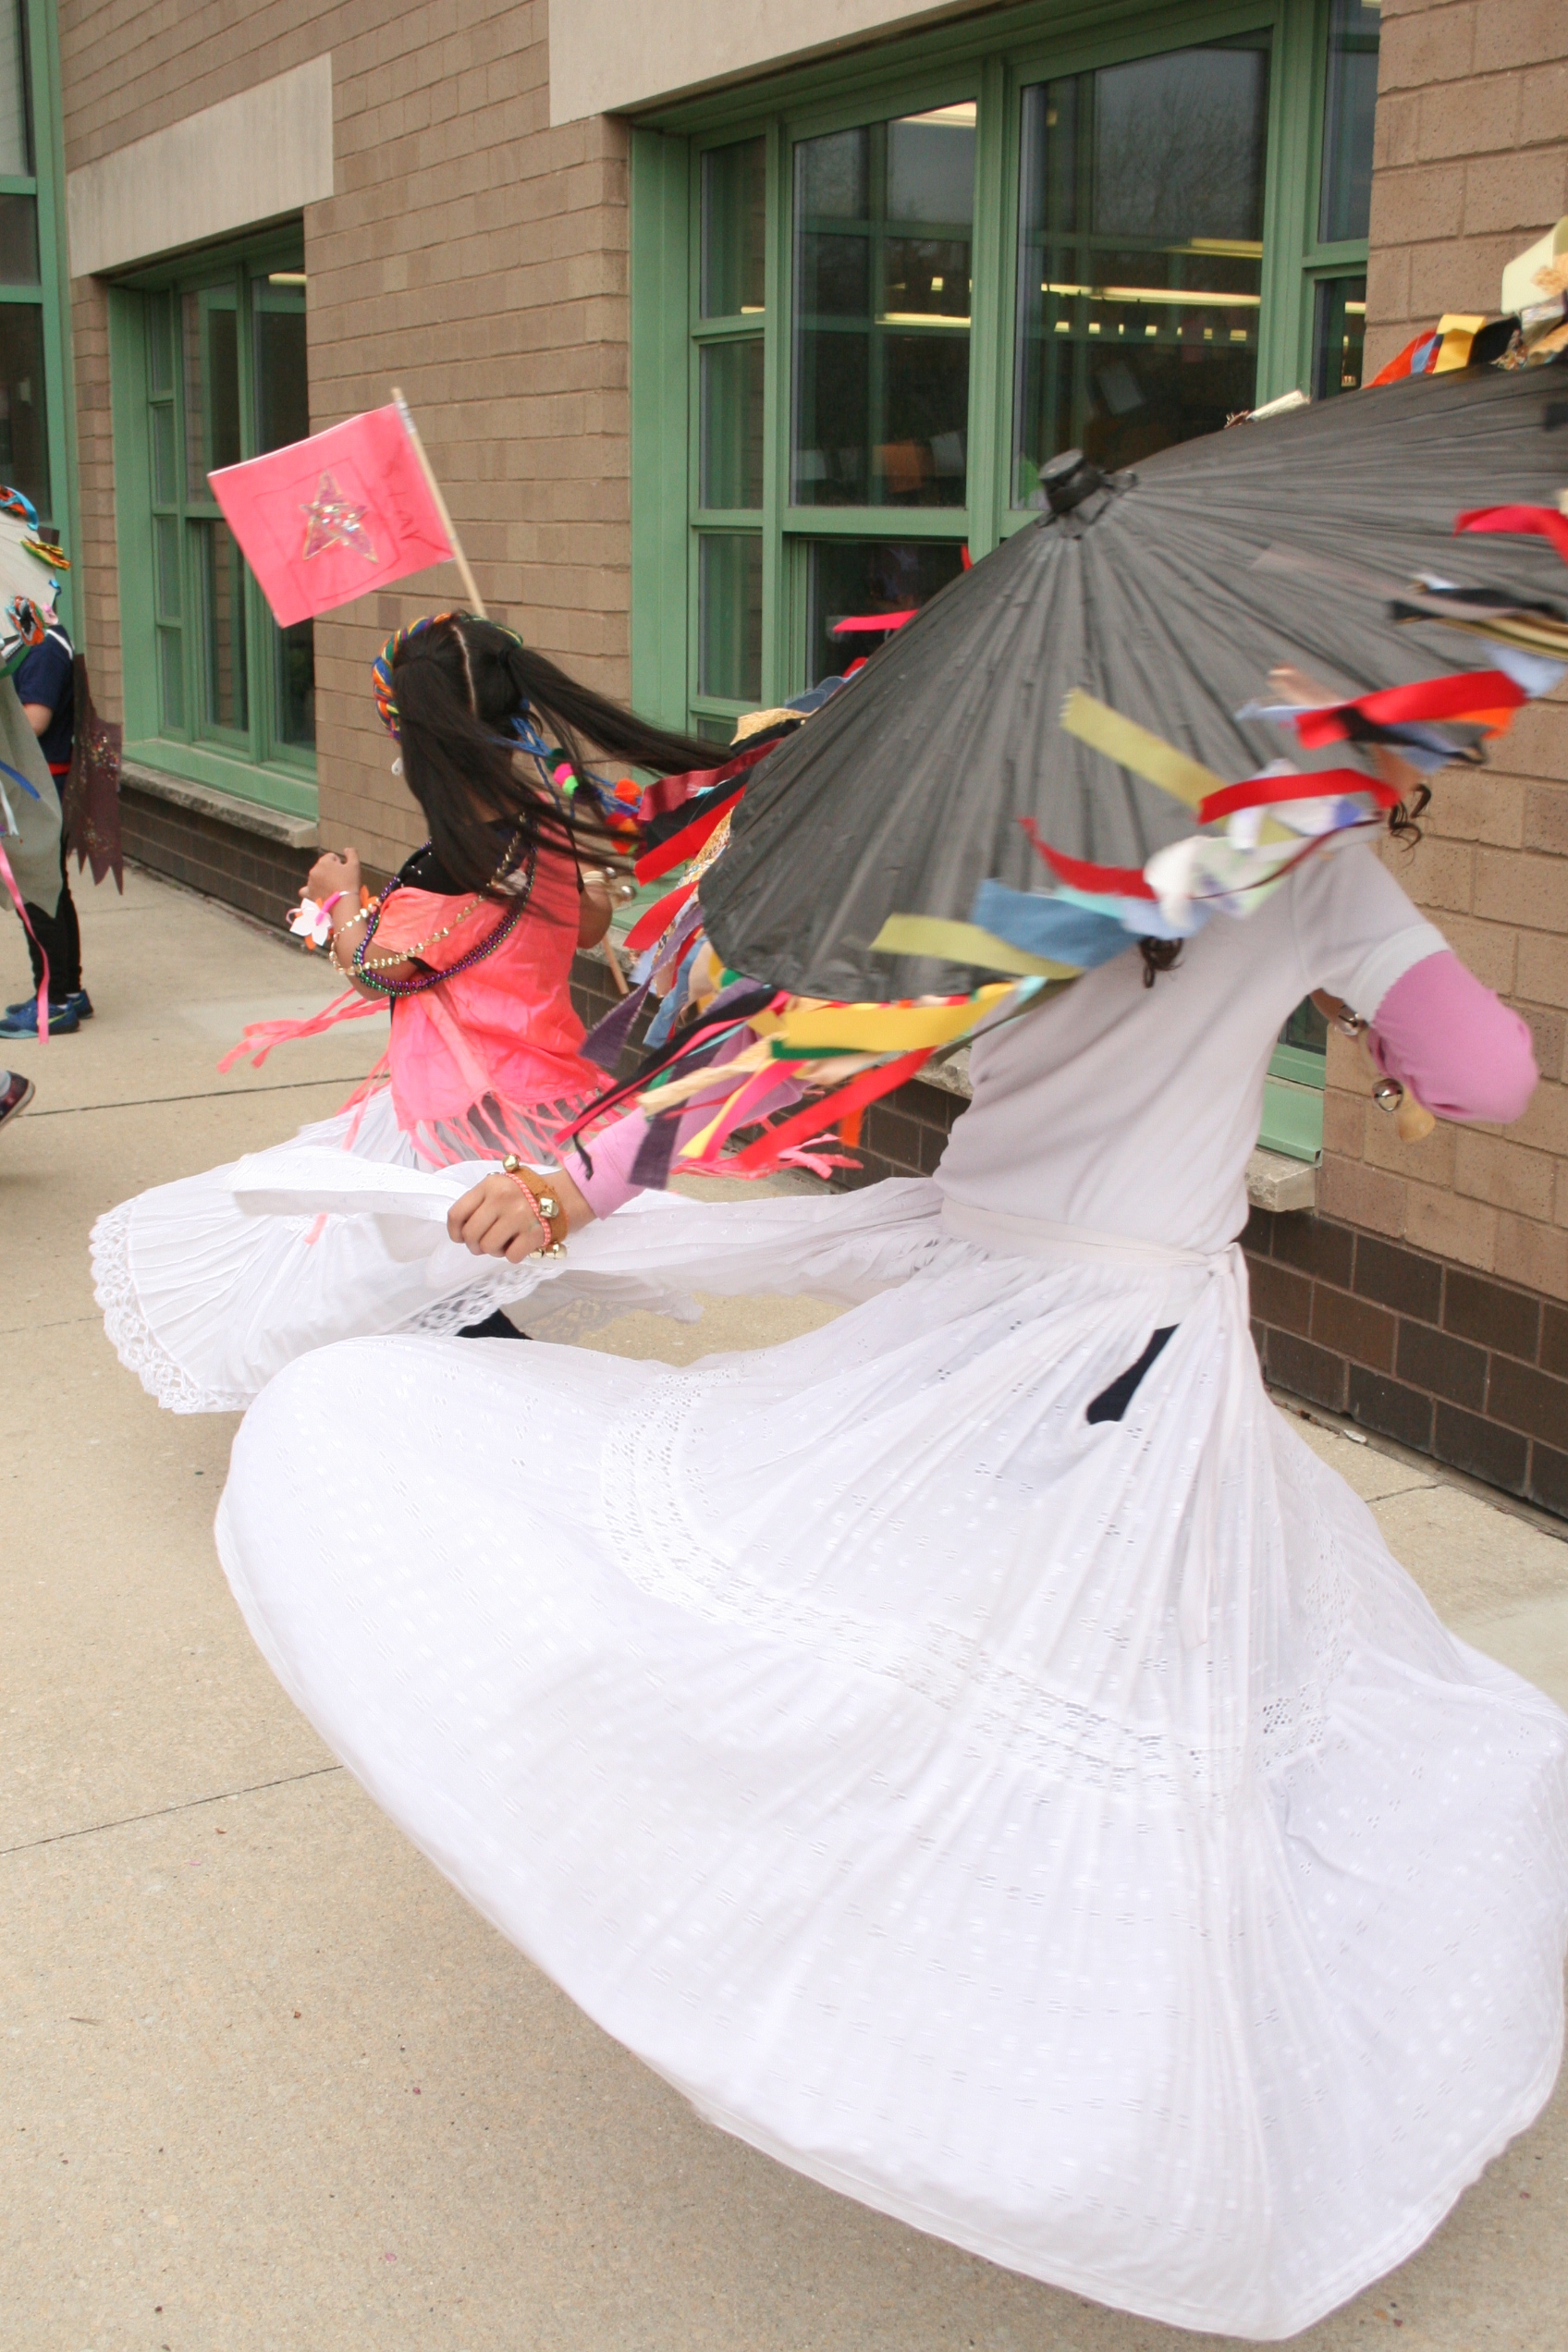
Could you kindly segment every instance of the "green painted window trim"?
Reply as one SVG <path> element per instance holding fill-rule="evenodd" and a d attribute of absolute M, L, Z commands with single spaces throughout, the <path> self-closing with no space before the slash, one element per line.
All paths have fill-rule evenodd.
<path fill-rule="evenodd" d="M 6 175 L 0 178 L 0 192 L 32 195 L 36 200 L 40 284 L 0 288 L 0 301 L 35 307 L 42 312 L 49 512 L 41 519 L 53 521 L 61 532 L 67 555 L 75 555 L 80 545 L 72 351 L 67 325 L 70 278 L 64 202 L 65 175 L 57 28 L 54 0 L 23 0 L 26 56 L 33 136 L 33 177 Z M 67 628 L 83 651 L 69 576 L 63 578 L 58 606 Z"/>
<path fill-rule="evenodd" d="M 249 279 L 270 269 L 302 266 L 302 225 L 296 223 L 218 245 L 129 276 L 109 288 L 110 374 L 120 589 L 126 756 L 245 800 L 297 815 L 317 815 L 316 763 L 313 754 L 270 742 L 271 668 L 253 589 L 247 598 L 248 728 L 228 740 L 165 730 L 161 715 L 147 316 L 147 296 L 178 291 L 217 271 L 244 268 Z M 239 391 L 248 436 L 254 395 L 253 370 L 241 364 Z M 184 613 L 194 610 L 193 588 L 181 530 Z M 188 708 L 194 706 L 193 655 L 183 659 Z M 183 438 L 177 443 L 177 462 L 183 472 Z"/>

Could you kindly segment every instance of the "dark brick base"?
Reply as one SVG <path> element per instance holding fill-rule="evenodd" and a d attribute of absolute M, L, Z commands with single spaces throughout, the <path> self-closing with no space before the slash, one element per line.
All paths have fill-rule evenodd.
<path fill-rule="evenodd" d="M 317 851 L 293 849 L 199 809 L 190 808 L 141 790 L 128 775 L 122 781 L 119 802 L 124 855 L 136 865 L 178 881 L 269 924 L 282 925 L 288 908 L 295 902 Z"/>
<path fill-rule="evenodd" d="M 1504 1282 L 1310 1213 L 1254 1213 L 1243 1238 L 1250 1270 L 1255 1335 L 1266 1373 L 1273 1384 L 1561 1515 L 1568 1516 L 1568 1308 Z"/>

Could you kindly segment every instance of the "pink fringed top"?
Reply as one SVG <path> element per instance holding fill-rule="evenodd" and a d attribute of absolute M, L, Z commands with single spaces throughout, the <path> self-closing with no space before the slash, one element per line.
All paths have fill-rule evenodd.
<path fill-rule="evenodd" d="M 386 1067 L 399 1127 L 435 1164 L 513 1151 L 535 1158 L 551 1151 L 555 1131 L 606 1084 L 605 1074 L 580 1054 L 584 1031 L 570 1005 L 568 982 L 578 934 L 579 893 L 575 864 L 563 854 L 541 846 L 527 913 L 495 952 L 437 986 L 395 1000 Z M 507 919 L 508 908 L 496 900 L 448 896 L 406 884 L 387 896 L 370 949 L 372 962 L 402 953 L 432 970 L 449 971 Z"/>

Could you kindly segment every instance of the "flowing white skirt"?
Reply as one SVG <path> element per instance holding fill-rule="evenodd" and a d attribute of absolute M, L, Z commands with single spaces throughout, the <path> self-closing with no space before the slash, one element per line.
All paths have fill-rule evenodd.
<path fill-rule="evenodd" d="M 600 1231 L 596 1268 L 722 1291 L 814 1290 L 863 1303 L 788 1345 L 677 1370 L 566 1348 L 458 1346 L 424 1336 L 356 1342 L 300 1360 L 267 1388 L 240 1429 L 217 1527 L 224 1563 L 256 1638 L 293 1697 L 374 1796 L 479 1908 L 600 2022 L 720 2125 L 816 2179 L 1015 2269 L 1164 2321 L 1267 2340 L 1291 2335 L 1407 2255 L 1548 2096 L 1559 2064 L 1568 1860 L 1568 1717 L 1450 1635 L 1390 1555 L 1368 1512 L 1268 1404 L 1248 1340 L 1239 1256 L 1186 1264 L 1042 1245 L 1027 1258 L 960 1237 L 930 1184 L 891 1182 L 848 1197 L 697 1207 Z M 1086 1403 L 1169 1322 L 1180 1326 L 1120 1423 L 1087 1425 Z"/>
<path fill-rule="evenodd" d="M 332 1155 L 343 1165 L 344 1200 L 351 1213 L 354 1182 L 380 1170 L 423 1171 L 440 1213 L 500 1162 L 498 1158 L 450 1163 L 435 1172 L 397 1122 L 390 1092 L 383 1089 L 363 1107 L 307 1126 L 285 1145 L 136 1195 L 101 1217 L 91 1234 L 96 1296 L 116 1354 L 160 1404 L 178 1413 L 242 1411 L 283 1367 L 310 1350 L 344 1339 L 404 1330 L 452 1333 L 526 1299 L 542 1282 L 540 1264 L 484 1260 L 405 1220 L 317 1208 L 332 1191 L 323 1171 Z M 573 1316 L 540 1327 L 570 1337 L 631 1305 L 655 1305 L 690 1320 L 697 1309 L 680 1298 L 647 1295 L 627 1281 L 619 1295 L 578 1300 Z M 664 1207 L 663 1194 L 634 1202 L 633 1209 Z"/>

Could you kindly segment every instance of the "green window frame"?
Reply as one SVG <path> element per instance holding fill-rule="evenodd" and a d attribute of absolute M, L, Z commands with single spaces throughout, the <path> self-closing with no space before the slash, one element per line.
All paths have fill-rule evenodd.
<path fill-rule="evenodd" d="M 24 168 L 0 171 L 0 478 L 22 490 L 60 533 L 69 555 L 79 546 L 70 346 L 66 323 L 69 269 L 65 239 L 63 142 L 55 17 L 48 0 L 11 0 L 0 18 L 0 160 Z M 69 578 L 63 582 L 59 606 L 68 627 L 72 618 Z"/>
<path fill-rule="evenodd" d="M 111 367 L 128 754 L 183 778 L 297 815 L 317 813 L 312 623 L 279 630 L 208 488 L 206 472 L 309 432 L 308 388 L 302 365 L 306 287 L 301 225 L 190 254 L 110 288 Z M 282 338 L 291 349 L 279 414 L 263 414 L 274 384 L 262 363 Z"/>
<path fill-rule="evenodd" d="M 1359 377 L 1359 320 L 1365 312 L 1365 168 L 1347 192 L 1345 158 L 1365 146 L 1376 79 L 1376 9 L 1361 0 L 1236 0 L 1234 5 L 1058 9 L 1032 5 L 772 77 L 766 84 L 661 108 L 634 124 L 631 139 L 631 464 L 633 698 L 652 716 L 726 740 L 744 710 L 773 706 L 806 685 L 808 629 L 823 643 L 813 571 L 851 578 L 858 548 L 879 548 L 920 595 L 967 550 L 976 559 L 1033 519 L 1013 475 L 1021 177 L 1025 91 L 1187 49 L 1268 44 L 1261 236 L 1245 249 L 1256 286 L 1225 332 L 1256 354 L 1255 406 L 1297 388 L 1319 398 Z M 869 481 L 863 503 L 802 503 L 791 472 L 796 310 L 795 154 L 803 142 L 869 126 L 972 107 L 974 130 L 964 504 L 890 503 Z M 1264 1139 L 1296 1157 L 1319 1156 L 1323 1055 L 1299 1043 L 1275 1074 Z M 738 300 L 735 229 L 717 259 L 704 251 L 704 186 L 753 184 L 761 190 L 760 233 L 744 232 L 749 300 Z M 712 394 L 728 381 L 748 404 L 745 423 L 716 427 Z M 886 227 L 874 202 L 860 228 L 870 240 Z M 1072 334 L 1096 332 L 1082 303 Z M 730 167 L 743 147 L 755 160 L 744 174 Z"/>

